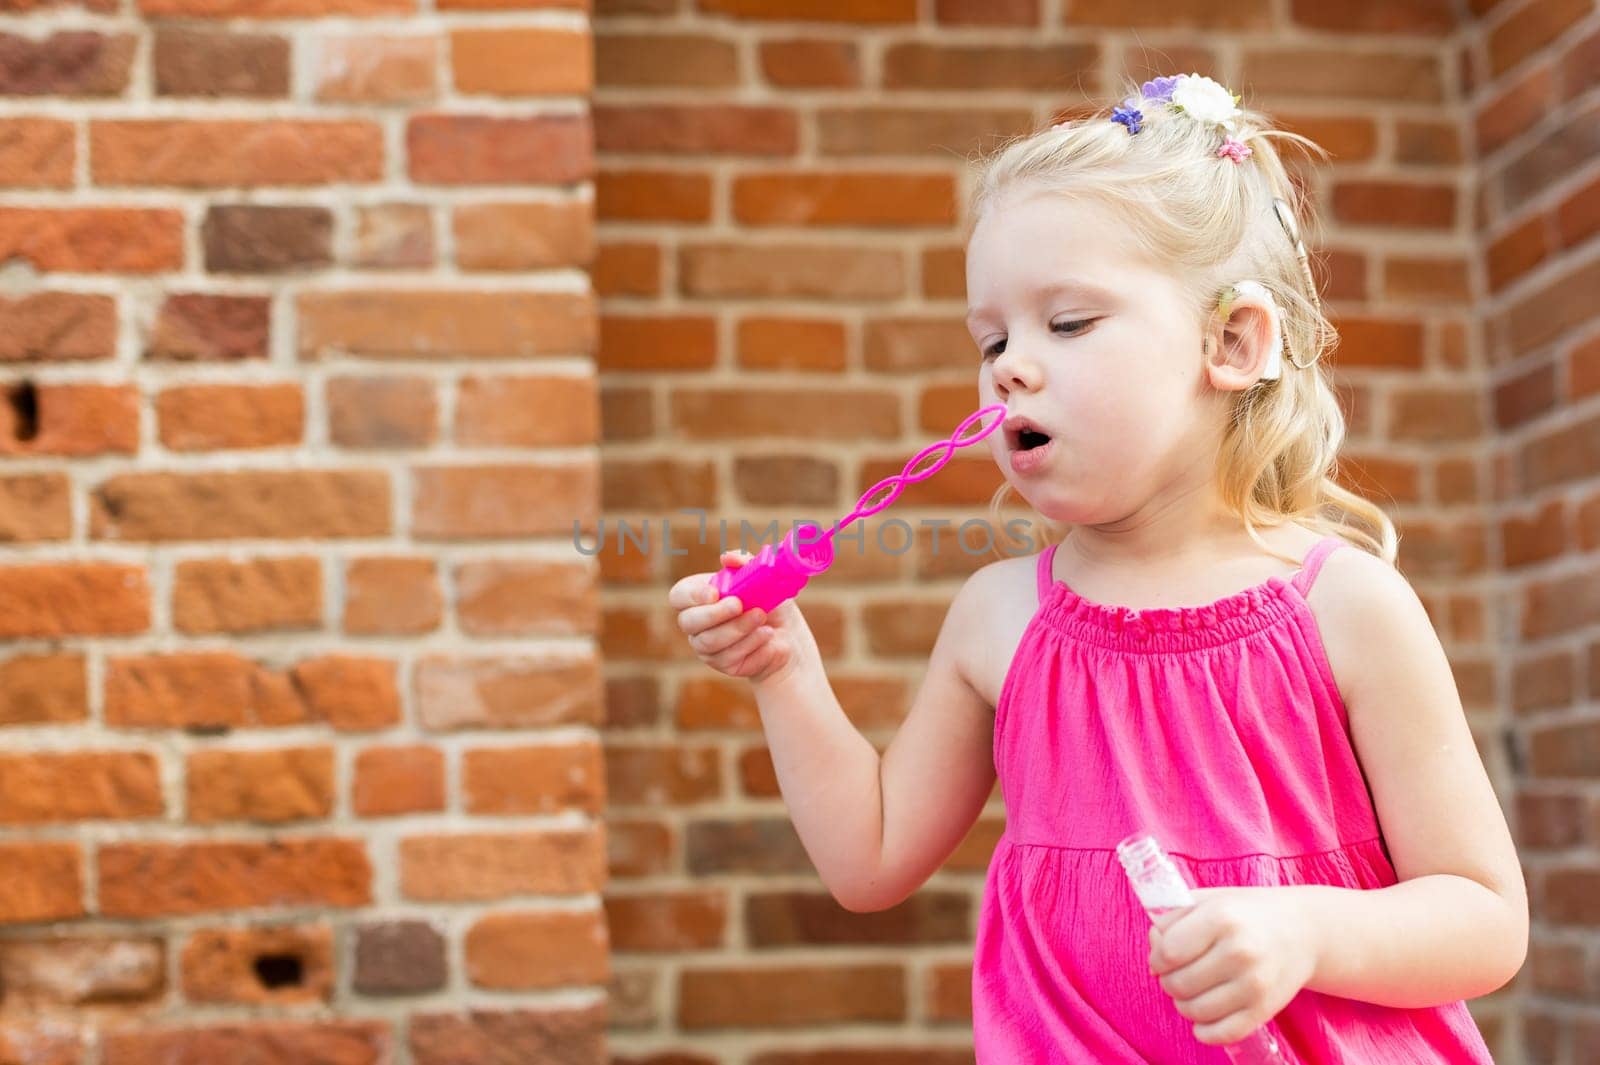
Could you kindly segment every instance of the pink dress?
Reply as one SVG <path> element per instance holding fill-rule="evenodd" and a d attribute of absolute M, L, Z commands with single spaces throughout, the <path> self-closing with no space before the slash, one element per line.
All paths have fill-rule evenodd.
<path fill-rule="evenodd" d="M 974 1037 L 978 1065 L 1108 1064 L 1227 1065 L 1222 1048 L 1200 1043 L 1148 968 L 1148 924 L 1113 850 L 1133 831 L 1152 831 L 1191 882 L 1201 887 L 1319 884 L 1372 890 L 1397 882 L 1348 732 L 1346 715 L 1306 596 L 1326 556 L 1345 541 L 1331 536 L 1316 543 L 1291 581 L 1276 577 L 1208 605 L 1140 610 L 1088 602 L 1050 575 L 1054 546 L 1039 556 L 1039 606 L 1023 635 L 995 707 L 994 755 L 1008 820 L 988 870 L 976 939 L 973 975 Z M 1492 1063 L 1492 1058 L 1463 1000 L 1423 1010 L 1393 1008 L 1302 990 L 1275 1019 L 1281 1039 L 1301 1065 L 1417 1063 Z"/>

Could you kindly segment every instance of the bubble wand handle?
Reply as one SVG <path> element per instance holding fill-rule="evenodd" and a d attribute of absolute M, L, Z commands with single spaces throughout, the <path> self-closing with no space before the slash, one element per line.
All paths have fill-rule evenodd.
<path fill-rule="evenodd" d="M 1138 899 L 1152 919 L 1171 911 L 1188 908 L 1194 904 L 1190 885 L 1157 840 L 1149 834 L 1139 833 L 1126 838 L 1117 846 L 1117 853 Z M 1269 1021 L 1238 1042 L 1223 1047 L 1230 1061 L 1239 1065 L 1288 1065 L 1289 1061 Z"/>
<path fill-rule="evenodd" d="M 927 479 L 948 463 L 956 448 L 979 442 L 1001 426 L 1006 407 L 996 403 L 979 409 L 962 421 L 948 439 L 930 445 L 913 456 L 898 475 L 881 480 L 858 499 L 855 509 L 831 528 L 814 534 L 803 530 L 819 530 L 815 523 L 798 526 L 776 545 L 769 544 L 741 566 L 724 568 L 712 576 L 711 583 L 720 597 L 737 596 L 743 610 L 758 608 L 768 611 L 797 594 L 811 577 L 828 569 L 834 558 L 833 536 L 851 522 L 878 513 L 899 498 L 906 485 Z M 968 435 L 968 428 L 993 414 L 992 421 Z M 940 451 L 936 462 L 920 470 L 919 465 Z"/>

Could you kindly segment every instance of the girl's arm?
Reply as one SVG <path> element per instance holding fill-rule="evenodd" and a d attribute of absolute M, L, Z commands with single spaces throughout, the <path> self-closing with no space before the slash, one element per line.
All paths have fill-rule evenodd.
<path fill-rule="evenodd" d="M 947 613 L 924 679 L 909 713 L 882 757 L 846 716 L 831 689 L 814 643 L 795 656 L 790 668 L 753 684 L 779 787 L 799 837 L 828 890 L 843 907 L 859 913 L 890 908 L 914 892 L 943 864 L 973 826 L 995 782 L 990 708 L 969 683 L 968 657 L 983 646 L 978 603 L 991 566 L 968 579 Z"/>
<path fill-rule="evenodd" d="M 1362 551 L 1341 551 L 1331 556 L 1310 597 L 1347 710 L 1354 748 L 1367 779 L 1399 884 L 1371 892 L 1311 886 L 1288 889 L 1304 899 L 1314 934 L 1315 966 L 1308 987 L 1316 991 L 1398 1007 L 1422 1007 L 1484 995 L 1506 984 L 1522 966 L 1527 951 L 1529 916 L 1525 882 L 1507 823 L 1469 729 L 1449 663 L 1417 594 L 1395 569 Z"/>

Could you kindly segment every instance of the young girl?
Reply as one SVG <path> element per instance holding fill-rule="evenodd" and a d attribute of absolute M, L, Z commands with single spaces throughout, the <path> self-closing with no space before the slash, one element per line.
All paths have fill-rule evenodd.
<path fill-rule="evenodd" d="M 1065 537 L 1034 557 L 1007 558 L 979 569 L 955 595 L 910 714 L 881 758 L 839 709 L 799 606 L 785 601 L 769 615 L 714 596 L 703 573 L 678 581 L 669 597 L 696 652 L 715 669 L 752 680 L 782 792 L 807 852 L 834 898 L 853 911 L 883 910 L 907 898 L 944 862 L 978 817 L 998 772 L 1008 821 L 987 873 L 973 968 L 975 1049 L 981 1063 L 1224 1063 L 1222 1048 L 1272 1019 L 1291 1062 L 1317 1063 L 1491 1062 L 1464 1001 L 1506 984 L 1526 957 L 1528 910 L 1518 857 L 1466 723 L 1447 660 L 1417 596 L 1394 567 L 1396 532 L 1382 512 L 1331 479 L 1344 424 L 1320 363 L 1332 340 L 1298 234 L 1296 196 L 1274 145 L 1290 139 L 1209 77 L 1184 75 L 1147 82 L 1107 114 L 1061 124 L 1006 145 L 979 174 L 967 252 L 970 333 L 981 355 L 977 399 L 1009 408 L 990 445 L 1008 483 Z M 1198 888 L 1195 906 L 1150 927 L 1113 852 L 1119 840 L 1151 831 Z"/>

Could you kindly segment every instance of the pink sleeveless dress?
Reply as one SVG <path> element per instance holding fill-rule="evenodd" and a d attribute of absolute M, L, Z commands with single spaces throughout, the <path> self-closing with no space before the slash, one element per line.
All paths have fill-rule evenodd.
<path fill-rule="evenodd" d="M 1332 535 L 1316 543 L 1291 581 L 1277 577 L 1204 606 L 1136 610 L 1086 601 L 1050 575 L 1054 546 L 1038 559 L 1039 606 L 1021 638 L 996 705 L 993 751 L 1008 820 L 988 870 L 977 930 L 972 983 L 975 1049 L 978 1065 L 1227 1065 L 1222 1048 L 1201 1043 L 1148 968 L 1149 926 L 1113 849 L 1135 830 L 1152 832 L 1196 887 L 1320 884 L 1374 890 L 1397 882 L 1348 730 L 1345 712 L 1306 596 L 1326 556 L 1345 542 Z M 1398 1009 L 1302 990 L 1275 1019 L 1281 1040 L 1300 1065 L 1493 1062 L 1464 1001 L 1426 1009 Z"/>

